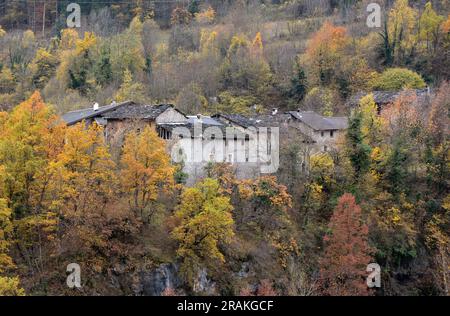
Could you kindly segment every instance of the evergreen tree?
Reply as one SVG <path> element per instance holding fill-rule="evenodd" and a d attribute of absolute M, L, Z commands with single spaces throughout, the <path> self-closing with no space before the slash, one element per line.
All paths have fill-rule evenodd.
<path fill-rule="evenodd" d="M 306 96 L 307 90 L 307 78 L 304 70 L 299 63 L 297 63 L 295 69 L 295 75 L 291 80 L 291 84 L 290 97 L 294 99 L 295 99 L 296 102 L 301 102 L 304 98 Z"/>
<path fill-rule="evenodd" d="M 349 126 L 346 137 L 347 144 L 346 148 L 348 157 L 349 157 L 352 166 L 355 173 L 356 178 L 360 178 L 368 169 L 370 165 L 370 154 L 371 150 L 369 146 L 365 144 L 363 134 L 361 129 L 362 125 L 362 113 L 358 110 L 352 112 L 352 114 L 349 120 Z"/>

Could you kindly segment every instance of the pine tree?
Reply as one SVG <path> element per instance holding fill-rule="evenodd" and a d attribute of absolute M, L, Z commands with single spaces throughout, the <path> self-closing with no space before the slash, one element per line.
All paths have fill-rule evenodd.
<path fill-rule="evenodd" d="M 295 69 L 295 74 L 291 81 L 290 97 L 294 99 L 297 102 L 301 102 L 304 98 L 306 96 L 307 90 L 307 78 L 304 70 L 301 65 L 297 61 Z"/>
<path fill-rule="evenodd" d="M 362 122 L 362 115 L 360 111 L 356 110 L 352 114 L 349 120 L 349 126 L 346 137 L 346 151 L 352 165 L 356 178 L 360 178 L 368 169 L 370 165 L 370 154 L 371 150 L 369 146 L 365 144 L 363 134 L 361 130 Z"/>

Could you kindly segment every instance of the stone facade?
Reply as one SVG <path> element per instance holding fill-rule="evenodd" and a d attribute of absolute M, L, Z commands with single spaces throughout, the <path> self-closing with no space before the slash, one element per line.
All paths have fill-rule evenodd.
<path fill-rule="evenodd" d="M 231 115 L 221 114 L 210 117 L 200 116 L 187 116 L 177 110 L 171 105 L 140 105 L 133 102 L 126 102 L 92 110 L 88 109 L 71 112 L 62 117 L 71 125 L 83 121 L 87 124 L 97 123 L 104 126 L 105 138 L 115 159 L 119 159 L 126 134 L 133 130 L 138 132 L 149 126 L 155 129 L 159 136 L 167 141 L 167 149 L 174 162 L 183 163 L 185 172 L 188 176 L 188 185 L 206 176 L 205 167 L 211 162 L 226 162 L 233 165 L 237 177 L 243 179 L 256 177 L 262 174 L 275 173 L 280 163 L 280 149 L 296 143 L 300 149 L 298 163 L 303 172 L 307 172 L 310 157 L 317 153 L 336 149 L 337 141 L 343 134 L 347 126 L 347 118 L 325 118 L 313 112 L 303 112 L 299 111 L 283 113 L 274 112 L 270 115 L 261 115 L 250 117 L 235 114 Z"/>

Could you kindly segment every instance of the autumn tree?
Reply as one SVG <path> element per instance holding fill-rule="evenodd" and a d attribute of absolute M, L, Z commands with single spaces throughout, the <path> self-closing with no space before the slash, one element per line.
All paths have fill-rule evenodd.
<path fill-rule="evenodd" d="M 141 83 L 137 82 L 133 82 L 132 74 L 130 70 L 126 69 L 123 74 L 123 81 L 120 87 L 115 96 L 115 100 L 118 102 L 122 102 L 126 101 L 131 100 L 135 102 L 145 102 L 146 96 L 145 98 L 144 87 Z"/>
<path fill-rule="evenodd" d="M 66 133 L 64 147 L 52 167 L 55 178 L 53 182 L 52 190 L 58 199 L 54 201 L 53 206 L 68 216 L 81 217 L 93 208 L 100 209 L 104 209 L 110 197 L 112 196 L 116 181 L 116 176 L 114 173 L 115 164 L 112 160 L 103 136 L 102 128 L 95 123 L 86 128 L 83 122 L 69 128 Z"/>
<path fill-rule="evenodd" d="M 182 195 L 180 204 L 174 216 L 178 223 L 172 233 L 173 238 L 178 242 L 177 256 L 182 260 L 181 272 L 190 284 L 202 267 L 212 267 L 218 263 L 222 263 L 226 260 L 219 246 L 229 244 L 234 234 L 233 228 L 234 222 L 231 214 L 233 207 L 230 202 L 230 198 L 225 196 L 220 193 L 219 183 L 215 180 L 208 178 L 191 188 L 187 188 Z"/>
<path fill-rule="evenodd" d="M 57 56 L 56 56 L 51 52 L 47 50 L 41 48 L 37 52 L 35 57 L 32 62 L 30 67 L 33 74 L 32 78 L 32 82 L 35 87 L 41 90 L 45 85 L 52 77 L 55 73 L 58 62 Z"/>
<path fill-rule="evenodd" d="M 182 7 L 177 7 L 172 11 L 171 20 L 171 24 L 174 25 L 188 25 L 191 21 L 193 17 L 191 13 L 189 11 Z"/>
<path fill-rule="evenodd" d="M 382 137 L 382 119 L 378 114 L 379 110 L 374 100 L 373 94 L 370 94 L 360 99 L 359 108 L 361 112 L 361 130 L 364 140 L 369 146 L 374 147 L 381 141 Z"/>
<path fill-rule="evenodd" d="M 366 275 L 366 267 L 370 263 L 371 255 L 371 249 L 368 244 L 368 227 L 362 221 L 361 209 L 356 203 L 354 196 L 346 192 L 339 200 L 329 224 L 330 233 L 324 237 L 325 249 L 320 265 L 320 272 L 322 289 L 324 294 L 333 296 L 350 295 L 368 295 L 369 293 L 365 280 Z"/>
<path fill-rule="evenodd" d="M 329 22 L 325 22 L 319 31 L 314 34 L 309 43 L 305 56 L 305 62 L 309 68 L 308 77 L 312 84 L 317 85 L 327 85 L 332 83 L 334 78 L 334 73 L 338 63 L 342 58 L 344 48 L 347 44 L 349 39 L 345 28 L 335 26 Z"/>
<path fill-rule="evenodd" d="M 252 180 L 243 180 L 238 183 L 238 195 L 241 202 L 235 216 L 237 225 L 237 230 L 241 232 L 252 233 L 254 237 L 262 240 L 268 243 L 277 253 L 277 260 L 281 267 L 286 268 L 289 259 L 299 254 L 299 248 L 294 233 L 293 223 L 289 215 L 289 211 L 292 206 L 292 198 L 284 185 L 278 183 L 276 177 L 270 176 L 265 176 Z"/>
<path fill-rule="evenodd" d="M 121 159 L 121 186 L 128 198 L 129 205 L 136 215 L 142 217 L 146 216 L 150 217 L 155 211 L 153 203 L 157 200 L 159 193 L 163 191 L 169 191 L 170 187 L 174 185 L 174 176 L 175 168 L 171 165 L 169 155 L 167 154 L 164 141 L 158 137 L 157 133 L 152 128 L 148 126 L 140 133 L 132 131 L 127 135 L 124 144 Z"/>
<path fill-rule="evenodd" d="M 444 17 L 437 14 L 434 10 L 431 2 L 426 2 L 425 8 L 420 17 L 419 22 L 419 40 L 425 42 L 426 51 L 431 52 L 436 50 L 441 32 L 440 25 L 445 19 Z"/>
<path fill-rule="evenodd" d="M 396 0 L 388 15 L 387 19 L 385 21 L 385 29 L 382 35 L 384 42 L 384 47 L 383 52 L 386 64 L 389 65 L 393 63 L 401 64 L 407 54 L 411 52 L 415 42 L 415 34 L 414 32 L 416 24 L 417 15 L 417 11 L 408 5 L 408 0 Z"/>
<path fill-rule="evenodd" d="M 3 171 L 0 177 L 0 198 L 6 198 L 7 208 L 11 210 L 11 216 L 14 221 L 14 230 L 17 248 L 24 262 L 24 266 L 28 267 L 33 275 L 42 273 L 48 261 L 51 250 L 51 244 L 58 222 L 55 214 L 47 207 L 53 202 L 50 193 L 51 174 L 50 167 L 62 149 L 64 137 L 64 127 L 46 104 L 42 100 L 39 93 L 35 92 L 29 99 L 18 106 L 5 118 L 4 127 L 1 132 L 2 136 L 0 142 L 0 167 Z"/>
<path fill-rule="evenodd" d="M 248 225 L 256 224 L 256 228 L 264 232 L 279 229 L 285 225 L 287 219 L 286 212 L 292 205 L 292 200 L 285 186 L 277 183 L 276 177 L 267 176 L 258 178 L 255 180 L 244 180 L 239 183 L 239 193 L 242 199 L 249 202 L 248 211 L 239 216 L 239 221 Z"/>
<path fill-rule="evenodd" d="M 427 135 L 426 158 L 428 178 L 428 183 L 438 194 L 446 193 L 448 186 L 447 180 L 450 172 L 449 162 L 450 156 L 449 158 L 450 143 L 448 135 L 449 123 L 449 115 L 448 117 L 450 95 L 449 92 L 449 84 L 445 81 L 441 86 L 436 96 L 433 100 L 427 126 Z"/>
<path fill-rule="evenodd" d="M 450 219 L 450 195 L 447 195 L 443 200 L 441 206 L 441 211 L 433 215 L 431 219 L 426 226 L 426 240 L 427 246 L 434 252 L 434 263 L 437 273 L 436 278 L 438 281 L 439 286 L 443 294 L 447 296 L 450 294 L 450 277 L 448 268 L 450 257 L 450 238 L 449 234 L 450 224 L 449 217 Z"/>
<path fill-rule="evenodd" d="M 5 199 L 2 199 L 0 194 L 0 296 L 13 296 L 24 295 L 24 290 L 20 288 L 19 281 L 18 277 L 13 277 L 5 276 L 1 275 L 8 270 L 14 267 L 14 263 L 8 253 L 10 247 L 11 241 L 7 239 L 12 236 L 7 236 L 12 234 L 13 226 L 11 222 L 11 210 L 7 208 L 7 204 Z M 1 172 L 1 165 L 0 170 Z"/>
<path fill-rule="evenodd" d="M 230 45 L 228 49 L 227 56 L 220 69 L 220 79 L 223 90 L 230 90 L 223 93 L 238 93 L 246 97 L 252 97 L 264 101 L 262 97 L 268 93 L 272 80 L 272 74 L 269 65 L 262 54 L 263 49 L 262 42 L 260 35 L 255 37 L 254 44 L 243 34 L 233 36 Z"/>

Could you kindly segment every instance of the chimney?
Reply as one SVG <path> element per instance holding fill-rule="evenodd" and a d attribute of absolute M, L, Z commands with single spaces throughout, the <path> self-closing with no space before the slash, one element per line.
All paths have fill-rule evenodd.
<path fill-rule="evenodd" d="M 99 107 L 99 105 L 96 101 L 93 106 L 93 110 L 96 111 L 98 111 Z"/>
<path fill-rule="evenodd" d="M 197 114 L 198 123 L 202 123 L 202 115 L 201 114 Z"/>
<path fill-rule="evenodd" d="M 277 115 L 278 111 L 278 109 L 277 108 L 273 108 L 272 111 L 272 115 L 274 115 L 272 116 Z"/>

